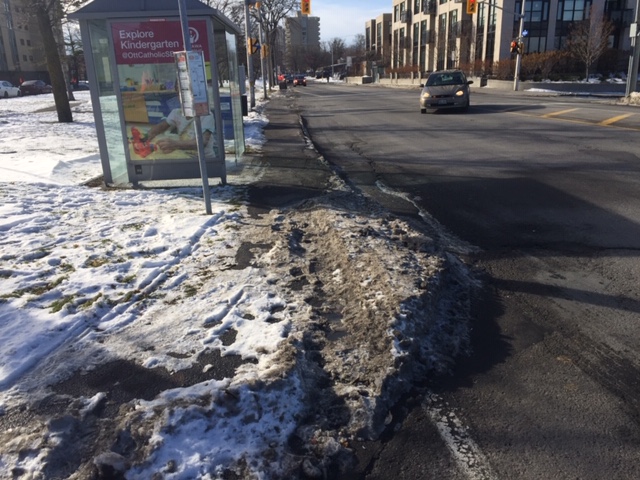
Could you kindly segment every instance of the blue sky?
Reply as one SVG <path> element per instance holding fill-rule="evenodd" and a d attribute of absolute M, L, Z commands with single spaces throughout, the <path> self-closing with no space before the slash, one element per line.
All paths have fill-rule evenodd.
<path fill-rule="evenodd" d="M 342 38 L 347 45 L 351 44 L 356 34 L 364 34 L 364 25 L 366 21 L 376 17 L 382 13 L 391 12 L 393 3 L 392 0 L 311 0 L 311 16 L 320 17 L 320 27 L 321 41 L 328 41 L 334 38 Z"/>

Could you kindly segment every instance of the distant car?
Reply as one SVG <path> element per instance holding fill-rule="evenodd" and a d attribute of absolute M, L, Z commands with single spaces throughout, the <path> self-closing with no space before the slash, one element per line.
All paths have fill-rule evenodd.
<path fill-rule="evenodd" d="M 16 97 L 20 95 L 20 91 L 19 87 L 14 86 L 11 82 L 0 80 L 0 98 Z"/>
<path fill-rule="evenodd" d="M 293 79 L 293 85 L 296 86 L 302 85 L 303 86 L 307 86 L 306 78 L 305 75 L 295 75 Z"/>
<path fill-rule="evenodd" d="M 20 94 L 22 95 L 41 94 L 52 93 L 52 87 L 44 82 L 40 80 L 28 80 L 23 82 L 20 86 Z"/>
<path fill-rule="evenodd" d="M 76 83 L 72 83 L 73 90 L 78 91 L 86 91 L 90 90 L 90 88 L 87 82 L 80 81 Z"/>
<path fill-rule="evenodd" d="M 431 73 L 427 79 L 426 84 L 422 85 L 422 89 L 420 97 L 420 109 L 421 113 L 426 114 L 429 110 L 450 109 L 455 109 L 468 110 L 470 103 L 470 90 L 469 85 L 474 82 L 467 80 L 463 72 L 458 70 L 445 70 Z"/>

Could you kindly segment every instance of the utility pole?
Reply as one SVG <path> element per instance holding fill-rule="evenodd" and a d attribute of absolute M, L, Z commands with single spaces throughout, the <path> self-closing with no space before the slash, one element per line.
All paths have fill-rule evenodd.
<path fill-rule="evenodd" d="M 638 32 L 638 25 L 640 22 L 640 0 L 637 0 L 635 11 L 635 22 L 631 25 L 630 30 L 632 53 L 629 62 L 629 69 L 627 77 L 626 96 L 629 97 L 637 88 L 637 80 L 640 56 L 640 45 L 638 45 L 638 36 L 640 32 Z"/>
<path fill-rule="evenodd" d="M 263 99 L 266 100 L 268 99 L 266 72 L 267 74 L 266 63 L 266 57 L 265 52 L 267 51 L 266 40 L 262 26 L 262 22 L 261 3 L 258 3 L 257 10 L 258 8 L 259 28 L 259 40 L 261 48 L 260 50 L 261 64 L 262 77 L 263 85 Z"/>
<path fill-rule="evenodd" d="M 247 44 L 247 73 L 249 81 L 250 103 L 250 108 L 254 109 L 256 104 L 255 95 L 255 82 L 253 65 L 252 50 L 253 45 L 251 39 L 251 24 L 250 19 L 249 6 L 255 4 L 257 0 L 245 0 L 245 32 Z"/>
<path fill-rule="evenodd" d="M 523 49 L 519 46 L 524 44 L 523 43 L 524 19 L 525 15 L 525 6 L 526 0 L 522 0 L 521 11 L 520 16 L 519 27 L 519 31 L 517 40 L 518 44 L 518 51 L 516 59 L 516 63 L 514 75 L 514 91 L 517 91 L 519 86 L 519 77 L 520 73 Z"/>

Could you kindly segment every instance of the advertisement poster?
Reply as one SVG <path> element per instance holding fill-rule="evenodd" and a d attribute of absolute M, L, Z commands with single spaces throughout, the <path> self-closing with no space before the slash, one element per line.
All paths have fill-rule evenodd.
<path fill-rule="evenodd" d="M 179 82 L 174 53 L 184 49 L 180 21 L 161 20 L 157 21 L 137 21 L 113 22 L 111 26 L 119 85 L 122 98 L 126 132 L 131 160 L 163 160 L 193 159 L 197 157 L 197 146 L 193 118 L 183 116 L 179 97 Z M 209 45 L 206 20 L 189 21 L 189 32 L 193 50 L 204 54 L 204 59 L 209 60 Z M 209 112 L 202 112 L 201 122 L 206 157 L 215 157 L 214 116 Z M 205 66 L 210 70 L 208 60 Z M 211 82 L 209 75 L 205 82 Z"/>

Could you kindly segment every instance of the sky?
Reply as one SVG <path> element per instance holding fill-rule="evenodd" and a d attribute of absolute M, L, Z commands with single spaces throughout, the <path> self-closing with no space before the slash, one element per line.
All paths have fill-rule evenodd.
<path fill-rule="evenodd" d="M 446 369 L 467 343 L 466 286 L 472 280 L 463 265 L 438 252 L 434 241 L 402 221 L 372 210 L 335 174 L 325 195 L 299 209 L 276 209 L 257 214 L 249 209 L 248 187 L 261 178 L 265 167 L 228 160 L 228 185 L 211 187 L 212 215 L 206 215 L 200 184 L 161 189 L 107 189 L 84 184 L 102 173 L 89 92 L 76 92 L 73 123 L 57 123 L 52 94 L 0 100 L 0 408 L 0 480 L 13 479 L 16 470 L 31 478 L 69 478 L 69 472 L 55 471 L 87 456 L 88 440 L 105 421 L 101 412 L 110 405 L 116 407 L 115 428 L 122 429 L 118 439 L 136 436 L 135 453 L 109 438 L 78 468 L 108 465 L 132 480 L 146 480 L 161 472 L 165 480 L 219 479 L 228 468 L 243 478 L 269 479 L 290 478 L 301 469 L 317 479 L 333 456 L 346 451 L 354 437 L 379 433 L 389 419 L 381 416 L 411 384 L 414 377 Z M 264 148 L 265 102 L 260 102 L 244 121 L 247 147 L 255 153 Z M 122 361 L 135 370 L 135 383 L 96 380 Z M 333 428 L 336 404 L 348 414 L 338 430 Z M 295 433 L 297 448 L 292 453 L 289 439 Z M 168 385 L 153 391 L 163 377 Z"/>
<path fill-rule="evenodd" d="M 333 0 L 311 0 L 311 15 L 320 17 L 320 28 L 321 42 L 329 41 L 335 38 L 342 38 L 348 46 L 352 43 L 356 35 L 365 33 L 365 22 L 375 18 L 381 14 L 392 12 L 392 0 L 353 0 L 341 2 Z"/>

